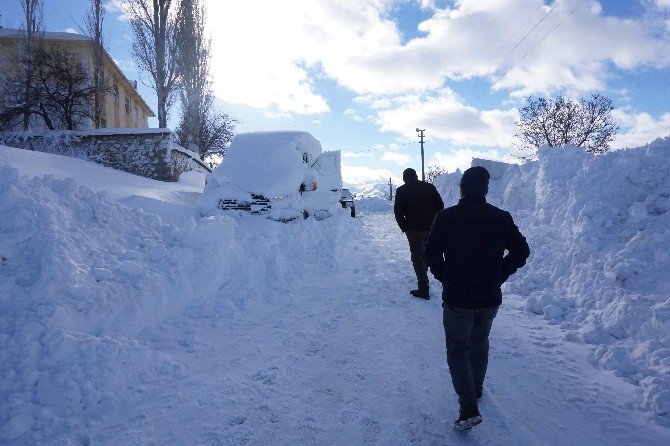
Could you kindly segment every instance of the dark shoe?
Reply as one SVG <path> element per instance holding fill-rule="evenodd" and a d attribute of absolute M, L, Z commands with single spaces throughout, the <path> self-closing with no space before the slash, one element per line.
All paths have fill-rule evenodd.
<path fill-rule="evenodd" d="M 476 388 L 475 390 L 477 401 L 478 402 L 482 400 L 483 390 L 483 388 Z"/>
<path fill-rule="evenodd" d="M 459 431 L 463 431 L 468 430 L 482 422 L 482 418 L 476 406 L 470 406 L 472 407 L 461 408 L 459 412 L 459 418 L 453 422 L 453 426 L 455 430 Z"/>
<path fill-rule="evenodd" d="M 429 291 L 427 290 L 411 290 L 409 293 L 415 297 L 421 298 L 427 300 L 431 299 L 430 298 Z"/>

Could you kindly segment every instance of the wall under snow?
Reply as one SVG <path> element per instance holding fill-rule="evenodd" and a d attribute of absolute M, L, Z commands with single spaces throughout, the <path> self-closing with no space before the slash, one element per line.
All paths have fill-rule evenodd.
<path fill-rule="evenodd" d="M 520 166 L 475 159 L 472 164 L 487 167 L 492 173 L 488 201 L 511 212 L 531 246 L 531 256 L 528 263 L 506 287 L 506 294 L 514 293 L 524 297 L 526 308 L 567 330 L 569 339 L 595 345 L 591 358 L 594 363 L 642 386 L 644 390 L 644 406 L 663 416 L 670 413 L 670 273 L 670 161 L 670 136 L 643 147 L 593 155 L 574 147 L 540 149 L 538 160 Z M 439 176 L 435 183 L 449 207 L 458 201 L 461 172 Z"/>
<path fill-rule="evenodd" d="M 174 142 L 172 132 L 167 129 L 102 129 L 85 131 L 4 132 L 0 132 L 0 145 L 68 156 L 92 161 L 114 169 L 121 170 L 145 177 L 163 181 L 177 181 L 181 173 L 192 170 L 204 171 L 208 170 L 207 166 L 192 158 L 194 154 L 183 149 Z"/>

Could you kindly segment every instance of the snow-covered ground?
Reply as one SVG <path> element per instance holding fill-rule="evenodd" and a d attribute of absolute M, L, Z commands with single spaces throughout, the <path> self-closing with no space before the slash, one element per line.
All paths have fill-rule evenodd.
<path fill-rule="evenodd" d="M 590 155 L 580 148 L 545 148 L 540 151 L 539 160 L 519 166 L 480 160 L 492 173 L 489 201 L 510 211 L 529 240 L 531 252 L 527 267 L 508 290 L 524 296 L 525 308 L 566 330 L 568 339 L 594 345 L 589 357 L 594 364 L 640 386 L 643 393 L 642 405 L 663 418 L 659 420 L 667 425 L 670 410 L 670 260 L 667 248 L 670 243 L 670 136 L 640 148 L 614 151 L 601 156 Z M 447 203 L 455 203 L 460 173 L 441 176 L 437 185 Z"/>
<path fill-rule="evenodd" d="M 390 212 L 347 218 L 346 213 L 321 221 L 309 220 L 283 224 L 251 216 L 199 218 L 193 207 L 199 186 L 155 182 L 77 160 L 0 147 L 0 444 L 282 444 L 424 444 L 555 445 L 670 444 L 670 433 L 664 416 L 655 415 L 639 386 L 593 364 L 593 346 L 565 340 L 566 329 L 527 310 L 533 291 L 528 285 L 542 273 L 531 264 L 512 281 L 493 329 L 490 370 L 481 407 L 484 423 L 463 436 L 449 426 L 458 411 L 446 364 L 438 283 L 432 282 L 433 300 L 413 300 L 407 293 L 414 283 L 407 245 Z M 541 249 L 544 232 L 528 234 L 534 249 Z M 45 170 L 58 176 L 39 177 Z"/>

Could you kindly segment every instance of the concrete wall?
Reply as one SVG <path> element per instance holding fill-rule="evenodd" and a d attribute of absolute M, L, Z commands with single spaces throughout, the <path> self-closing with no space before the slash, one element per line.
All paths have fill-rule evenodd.
<path fill-rule="evenodd" d="M 109 167 L 145 177 L 163 181 L 177 181 L 182 172 L 193 170 L 206 172 L 210 169 L 198 160 L 193 158 L 193 154 L 183 149 L 173 141 L 173 135 L 169 129 L 136 130 L 102 129 L 86 131 L 0 132 L 0 145 L 68 156 L 88 160 Z"/>

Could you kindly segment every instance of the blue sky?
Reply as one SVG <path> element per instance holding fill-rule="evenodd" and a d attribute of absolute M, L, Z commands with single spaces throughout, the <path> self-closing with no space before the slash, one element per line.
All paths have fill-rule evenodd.
<path fill-rule="evenodd" d="M 472 0 L 450 1 L 426 0 L 364 0 L 347 2 L 332 0 L 261 0 L 225 1 L 207 0 L 214 51 L 212 62 L 218 106 L 241 119 L 238 131 L 294 129 L 310 131 L 326 149 L 340 149 L 343 153 L 343 176 L 349 185 L 386 181 L 391 175 L 397 182 L 404 167 L 420 168 L 420 154 L 416 127 L 426 129 L 426 165 L 437 164 L 451 170 L 466 167 L 473 156 L 505 160 L 514 154 L 514 123 L 525 96 L 564 93 L 577 98 L 598 91 L 610 97 L 616 107 L 615 116 L 621 128 L 614 147 L 635 147 L 670 134 L 670 7 L 670 0 L 550 0 Z M 130 35 L 117 1 L 111 1 L 107 17 L 108 51 L 131 79 L 142 79 L 129 53 Z M 45 0 L 45 26 L 50 31 L 76 30 L 88 0 Z M 17 0 L 3 0 L 2 26 L 17 27 L 22 24 Z M 139 88 L 150 105 L 156 102 L 149 88 Z"/>

